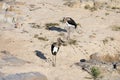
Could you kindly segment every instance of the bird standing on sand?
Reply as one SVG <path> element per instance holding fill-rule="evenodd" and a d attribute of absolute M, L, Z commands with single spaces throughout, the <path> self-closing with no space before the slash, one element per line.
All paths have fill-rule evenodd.
<path fill-rule="evenodd" d="M 67 25 L 67 31 L 68 35 L 67 37 L 68 41 L 70 38 L 70 34 L 71 30 L 72 30 L 77 28 L 77 24 L 76 23 L 72 18 L 68 17 L 64 17 L 63 19 L 63 23 L 64 21 Z"/>
<path fill-rule="evenodd" d="M 51 46 L 51 50 L 53 57 L 54 55 L 53 62 L 53 66 L 56 66 L 56 59 L 57 51 L 58 53 L 60 46 L 63 45 L 61 44 L 65 42 L 60 39 L 62 38 L 58 38 L 56 43 L 55 41 Z"/>

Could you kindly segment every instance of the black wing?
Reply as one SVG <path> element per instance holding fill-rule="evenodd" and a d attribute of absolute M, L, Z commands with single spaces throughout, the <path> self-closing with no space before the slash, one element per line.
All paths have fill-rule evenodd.
<path fill-rule="evenodd" d="M 55 43 L 54 42 L 51 46 L 51 52 L 53 55 L 53 51 Z"/>
<path fill-rule="evenodd" d="M 71 18 L 69 18 L 71 19 L 67 21 L 68 23 L 75 26 L 76 29 L 77 25 L 75 21 Z"/>

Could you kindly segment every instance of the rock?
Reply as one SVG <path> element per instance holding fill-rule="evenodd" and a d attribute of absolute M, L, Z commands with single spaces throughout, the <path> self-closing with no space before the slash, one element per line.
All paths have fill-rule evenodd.
<path fill-rule="evenodd" d="M 0 72 L 0 77 L 3 77 L 4 75 L 4 73 Z"/>
<path fill-rule="evenodd" d="M 86 60 L 85 59 L 81 59 L 80 62 L 86 62 Z"/>
<path fill-rule="evenodd" d="M 98 68 L 100 72 L 100 77 L 99 77 L 95 80 L 119 80 L 120 78 L 119 74 L 120 72 L 120 66 L 119 65 L 120 63 L 117 64 L 117 68 L 115 70 L 113 67 L 112 63 L 105 63 L 95 60 L 87 60 L 84 62 L 80 62 L 76 64 L 82 68 L 82 70 L 83 70 L 89 73 L 90 75 L 91 73 L 91 69 L 94 67 Z M 102 76 L 102 77 L 101 78 L 101 76 Z"/>
<path fill-rule="evenodd" d="M 119 73 L 118 75 L 116 71 L 115 71 L 111 73 L 105 73 L 102 78 L 99 78 L 99 80 L 120 80 L 120 78 Z"/>
<path fill-rule="evenodd" d="M 28 72 L 30 73 L 25 73 L 13 74 L 3 77 L 0 78 L 0 80 L 47 80 L 47 77 L 44 75 L 38 72 Z"/>
<path fill-rule="evenodd" d="M 20 65 L 25 63 L 25 61 L 13 56 L 8 56 L 10 57 L 5 57 L 1 58 L 6 62 L 14 65 Z"/>
<path fill-rule="evenodd" d="M 100 70 L 101 74 L 101 76 L 104 76 L 101 78 L 96 80 L 119 80 L 120 78 L 119 73 L 120 75 L 120 54 L 110 54 L 112 55 L 108 54 L 103 54 L 95 53 L 91 55 L 90 54 L 90 59 L 89 60 L 81 59 L 79 63 L 76 64 L 79 66 L 85 71 L 89 73 L 91 73 L 91 68 L 94 67 L 98 68 Z"/>
<path fill-rule="evenodd" d="M 92 60 L 96 60 L 99 61 L 97 60 L 101 61 L 100 56 L 99 58 L 99 53 L 95 53 L 91 55 L 90 54 L 90 59 Z"/>
<path fill-rule="evenodd" d="M 17 65 L 15 66 L 19 65 L 22 65 L 26 63 L 27 62 L 23 60 L 16 57 L 12 55 L 11 55 L 9 51 L 1 51 L 0 57 L 1 55 L 0 63 L 0 67 L 8 65 L 15 65 L 13 66 Z"/>
<path fill-rule="evenodd" d="M 97 67 L 103 72 L 112 72 L 113 70 L 117 70 L 118 69 L 119 71 L 120 63 L 120 54 L 116 54 L 112 55 L 106 54 L 102 55 L 104 54 L 95 53 L 95 54 L 90 55 L 90 59 L 85 61 L 86 62 L 81 62 L 80 60 L 79 65 L 79 66 L 83 67 L 81 68 L 88 72 L 92 71 L 90 70 L 93 66 Z"/>

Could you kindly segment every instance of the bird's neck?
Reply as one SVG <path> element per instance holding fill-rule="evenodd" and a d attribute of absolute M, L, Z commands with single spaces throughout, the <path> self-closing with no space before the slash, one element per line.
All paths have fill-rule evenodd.
<path fill-rule="evenodd" d="M 59 48 L 61 45 L 61 43 L 59 42 L 57 44 Z"/>

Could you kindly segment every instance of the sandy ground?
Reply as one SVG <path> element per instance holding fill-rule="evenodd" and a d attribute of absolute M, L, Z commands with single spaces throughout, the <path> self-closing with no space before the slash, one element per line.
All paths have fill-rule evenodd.
<path fill-rule="evenodd" d="M 120 25 L 120 13 L 116 13 L 111 11 L 102 10 L 98 10 L 93 12 L 91 12 L 82 8 L 70 8 L 66 6 L 63 5 L 64 1 L 60 0 L 30 0 L 32 1 L 25 0 L 21 0 L 20 1 L 26 3 L 23 5 L 16 5 L 18 10 L 20 10 L 19 18 L 20 17 L 22 17 L 21 23 L 25 23 L 21 27 L 15 28 L 11 25 L 3 23 L 0 23 L 0 51 L 4 50 L 8 51 L 13 55 L 21 59 L 29 62 L 24 65 L 18 66 L 5 66 L 0 69 L 0 71 L 7 74 L 16 73 L 27 72 L 31 72 L 35 71 L 40 72 L 46 75 L 48 79 L 49 80 L 89 80 L 85 77 L 91 77 L 88 73 L 84 71 L 79 67 L 78 67 L 73 64 L 80 61 L 78 60 L 85 58 L 85 59 L 89 59 L 89 55 L 96 53 L 104 54 L 108 53 L 113 54 L 120 50 L 120 42 L 119 44 L 120 38 L 119 36 L 120 32 L 118 31 L 112 31 L 110 27 L 112 25 Z M 75 31 L 72 32 L 72 34 L 71 38 L 76 40 L 77 44 L 73 45 L 61 46 L 59 51 L 57 55 L 57 63 L 56 67 L 52 67 L 52 61 L 51 63 L 52 57 L 50 49 L 52 43 L 55 42 L 58 37 L 60 37 L 65 40 L 64 36 L 60 36 L 60 34 L 65 34 L 67 33 L 63 31 L 51 30 L 46 30 L 44 26 L 45 23 L 59 23 L 60 25 L 55 27 L 58 27 L 62 29 L 66 26 L 66 25 L 60 22 L 64 16 L 65 17 L 69 16 L 73 18 L 77 23 L 81 24 L 82 27 L 78 26 L 77 30 L 82 33 L 80 34 L 79 34 Z M 42 59 L 36 55 L 35 50 L 42 52 L 47 59 L 47 60 Z M 101 41 L 107 38 L 108 40 L 110 37 L 114 38 L 114 41 L 110 41 L 105 47 Z M 45 37 L 49 40 L 47 41 L 43 41 L 33 37 L 36 33 L 37 34 L 41 37 Z M 27 23 L 36 23 L 42 27 L 40 28 L 41 29 L 33 28 Z M 36 7 L 40 7 L 42 8 L 33 11 L 29 11 L 30 4 L 36 5 L 34 6 Z M 109 16 L 104 14 L 109 13 Z"/>

